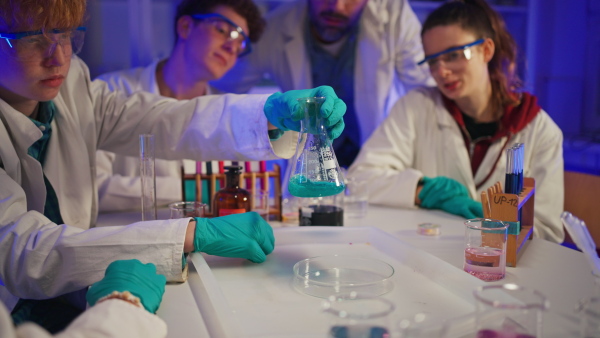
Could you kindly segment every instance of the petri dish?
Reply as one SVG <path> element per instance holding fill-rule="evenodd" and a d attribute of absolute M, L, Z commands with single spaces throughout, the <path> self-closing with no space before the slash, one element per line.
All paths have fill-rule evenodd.
<path fill-rule="evenodd" d="M 392 277 L 394 273 L 393 267 L 389 264 L 377 259 L 344 255 L 331 255 L 308 258 L 296 263 L 293 268 L 294 274 L 293 286 L 298 291 L 305 294 L 321 298 L 327 298 L 333 295 L 348 294 L 355 292 L 377 296 L 387 293 L 393 289 Z"/>
<path fill-rule="evenodd" d="M 432 223 L 422 223 L 418 225 L 418 231 L 417 229 L 418 234 L 428 236 L 436 236 L 440 235 L 441 231 L 441 229 L 440 225 Z"/>

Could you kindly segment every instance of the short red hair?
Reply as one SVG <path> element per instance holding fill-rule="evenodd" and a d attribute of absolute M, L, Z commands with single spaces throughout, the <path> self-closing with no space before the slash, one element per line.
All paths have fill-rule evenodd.
<path fill-rule="evenodd" d="M 36 30 L 57 29 L 65 29 L 80 26 L 83 24 L 86 7 L 86 0 L 0 0 L 0 26 L 9 32 L 15 32 Z"/>

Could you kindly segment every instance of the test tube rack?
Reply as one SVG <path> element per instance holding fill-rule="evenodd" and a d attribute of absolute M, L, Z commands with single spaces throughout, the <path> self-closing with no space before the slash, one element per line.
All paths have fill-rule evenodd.
<path fill-rule="evenodd" d="M 281 221 L 282 217 L 281 198 L 282 193 L 281 188 L 281 179 L 280 166 L 277 164 L 273 164 L 273 170 L 261 172 L 242 172 L 240 176 L 241 187 L 251 191 L 255 190 L 258 182 L 261 182 L 263 190 L 269 191 L 274 188 L 275 200 L 269 211 L 269 215 L 273 217 L 276 221 Z M 181 168 L 182 184 L 182 197 L 184 201 L 186 194 L 185 180 L 191 180 L 195 181 L 195 197 L 196 201 L 202 201 L 202 181 L 209 183 L 209 191 L 211 203 L 216 192 L 217 180 L 224 182 L 226 174 L 222 173 L 205 174 L 198 172 L 191 174 L 186 174 L 183 167 Z M 215 217 L 208 210 L 205 217 Z M 269 183 L 273 179 L 274 184 Z"/>
<path fill-rule="evenodd" d="M 527 246 L 527 240 L 531 240 L 533 236 L 534 214 L 535 190 L 535 180 L 526 176 L 523 180 L 523 189 L 519 195 L 515 194 L 503 193 L 502 186 L 499 181 L 485 191 L 481 193 L 482 204 L 485 218 L 496 219 L 510 224 L 508 231 L 506 258 L 506 265 L 512 267 L 516 267 L 518 259 Z"/>

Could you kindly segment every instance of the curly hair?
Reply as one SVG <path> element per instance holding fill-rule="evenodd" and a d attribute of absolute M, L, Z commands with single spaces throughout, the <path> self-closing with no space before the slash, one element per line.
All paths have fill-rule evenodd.
<path fill-rule="evenodd" d="M 257 42 L 264 31 L 265 26 L 265 22 L 261 14 L 259 9 L 252 0 L 183 0 L 177 8 L 175 20 L 175 26 L 179 18 L 186 15 L 203 14 L 209 14 L 216 6 L 225 6 L 230 7 L 247 21 L 249 30 L 249 39 L 253 42 Z"/>
<path fill-rule="evenodd" d="M 517 45 L 507 29 L 502 17 L 483 0 L 456 0 L 445 3 L 430 14 L 425 21 L 422 28 L 421 37 L 427 31 L 437 26 L 458 25 L 463 29 L 473 33 L 478 39 L 485 38 L 491 38 L 495 45 L 495 54 L 488 64 L 488 69 L 492 86 L 492 93 L 491 103 L 495 112 L 501 112 L 504 105 L 519 105 L 518 97 L 512 94 L 521 87 L 521 82 L 517 74 Z"/>
<path fill-rule="evenodd" d="M 83 24 L 86 7 L 86 0 L 0 0 L 0 25 L 4 26 L 11 32 L 30 30 L 63 29 L 71 28 L 79 26 Z"/>

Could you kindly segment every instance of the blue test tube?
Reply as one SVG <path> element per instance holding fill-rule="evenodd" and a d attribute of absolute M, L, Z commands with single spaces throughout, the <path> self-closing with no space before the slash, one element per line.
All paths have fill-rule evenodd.
<path fill-rule="evenodd" d="M 515 161 L 514 150 L 511 146 L 511 148 L 506 149 L 506 155 L 507 161 L 506 165 L 505 184 L 504 193 L 514 193 L 516 187 L 515 185 L 516 181 L 515 170 Z"/>
<path fill-rule="evenodd" d="M 524 183 L 524 177 L 523 173 L 524 167 L 524 145 L 523 143 L 519 143 L 519 169 L 518 173 L 519 181 L 519 188 L 518 193 L 520 193 L 523 191 Z"/>

